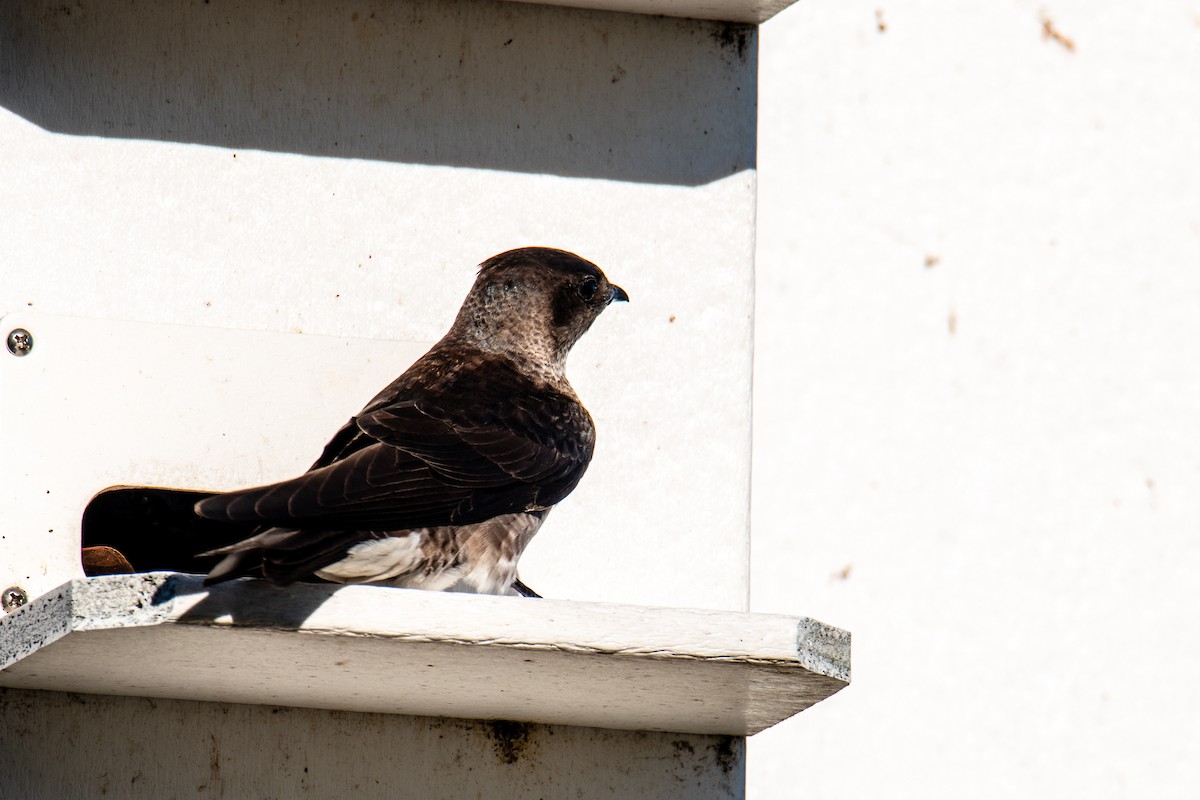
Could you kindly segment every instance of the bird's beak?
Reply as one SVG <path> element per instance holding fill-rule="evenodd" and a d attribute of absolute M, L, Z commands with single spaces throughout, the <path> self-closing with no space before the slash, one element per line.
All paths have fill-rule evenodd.
<path fill-rule="evenodd" d="M 620 287 L 614 284 L 610 284 L 611 294 L 609 302 L 619 301 L 628 302 L 630 298 L 626 292 Z"/>

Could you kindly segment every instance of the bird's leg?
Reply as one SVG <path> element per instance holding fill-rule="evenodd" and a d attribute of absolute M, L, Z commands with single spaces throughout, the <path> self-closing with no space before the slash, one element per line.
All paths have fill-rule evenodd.
<path fill-rule="evenodd" d="M 519 578 L 514 580 L 512 587 L 520 596 L 530 598 L 541 598 L 542 596 L 527 586 Z"/>

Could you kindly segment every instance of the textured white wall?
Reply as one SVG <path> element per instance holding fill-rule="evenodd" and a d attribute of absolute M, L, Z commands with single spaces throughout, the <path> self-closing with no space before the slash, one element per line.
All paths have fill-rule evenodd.
<path fill-rule="evenodd" d="M 837 798 L 1194 797 L 1200 782 L 1200 592 L 1200 102 L 1200 5 L 1193 1 L 1139 3 L 1003 0 L 973 3 L 805 1 L 763 26 L 761 63 L 752 608 L 803 612 L 854 631 L 854 682 L 845 692 L 749 742 L 749 796 Z M 1064 39 L 1044 38 L 1044 18 Z"/>

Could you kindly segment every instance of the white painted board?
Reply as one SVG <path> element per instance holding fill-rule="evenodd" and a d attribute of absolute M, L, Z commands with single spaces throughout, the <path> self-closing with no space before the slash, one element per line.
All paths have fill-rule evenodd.
<path fill-rule="evenodd" d="M 18 688 L 265 704 L 446 717 L 498 719 L 619 729 L 748 735 L 768 727 L 841 690 L 850 680 L 850 634 L 807 618 L 687 609 L 671 609 L 455 594 L 365 586 L 295 585 L 284 589 L 245 579 L 205 589 L 197 576 L 153 573 L 75 580 L 0 620 L 0 685 Z"/>
<path fill-rule="evenodd" d="M 0 240 L 3 244 L 0 312 L 124 321 L 188 326 L 186 351 L 234 363 L 236 374 L 264 379 L 201 392 L 234 398 L 249 429 L 270 431 L 263 441 L 209 462 L 217 443 L 189 451 L 191 473 L 168 452 L 117 467 L 183 484 L 222 475 L 254 483 L 307 467 L 334 428 L 407 363 L 396 355 L 371 379 L 329 347 L 206 333 L 212 328 L 387 342 L 433 342 L 447 329 L 480 261 L 508 248 L 536 244 L 570 249 L 594 261 L 631 294 L 632 303 L 607 311 L 573 351 L 567 373 L 598 423 L 597 455 L 578 490 L 558 507 L 522 559 L 522 575 L 544 595 L 582 600 L 745 609 L 748 589 L 750 397 L 757 35 L 751 26 L 481 0 L 400 0 L 368 9 L 342 0 L 167 5 L 142 1 L 82 7 L 36 1 L 0 7 L 0 29 L 13 32 L 0 52 Z M 322 394 L 307 408 L 267 381 L 287 369 L 268 360 L 283 353 L 322 370 Z M 94 430 L 64 427 L 53 416 L 34 438 L 39 448 L 112 461 L 121 455 L 87 445 Z M 67 347 L 107 363 L 123 352 L 134 362 L 140 341 L 81 326 Z M 18 399 L 5 407 L 4 430 L 46 423 L 39 408 Z M 132 397 L 105 397 L 91 387 L 88 399 L 119 412 L 125 402 L 147 430 L 161 423 Z M 37 482 L 23 479 L 4 492 L 5 502 L 39 503 Z M 36 390 L 60 403 L 81 391 L 67 371 L 51 370 L 69 388 Z M 1 446 L 6 470 L 29 453 Z M 170 424 L 203 427 L 205 420 L 177 415 Z M 51 347 L 26 359 L 59 357 Z M 327 393 L 354 384 L 340 400 Z"/>
<path fill-rule="evenodd" d="M 0 391 L 9 402 L 7 412 L 0 416 L 0 483 L 7 489 L 0 496 L 0 587 L 19 586 L 32 598 L 83 574 L 79 556 L 81 519 L 88 501 L 107 488 L 123 485 L 218 490 L 261 484 L 303 473 L 320 452 L 325 440 L 429 346 L 422 343 L 379 341 L 98 320 L 21 313 L 0 317 L 0 331 L 28 330 L 34 346 L 23 358 L 0 349 Z"/>
<path fill-rule="evenodd" d="M 306 800 L 456 800 L 460 798 L 611 798 L 617 800 L 736 800 L 743 797 L 745 741 L 742 737 L 630 731 L 267 706 L 6 689 L 0 687 L 0 726 L 9 733 L 0 752 L 0 794 L 23 800 L 112 797 L 134 800 L 246 798 L 302 798 Z"/>

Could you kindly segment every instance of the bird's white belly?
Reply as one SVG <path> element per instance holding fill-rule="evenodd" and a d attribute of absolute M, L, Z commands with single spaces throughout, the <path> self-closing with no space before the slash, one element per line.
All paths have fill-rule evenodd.
<path fill-rule="evenodd" d="M 404 534 L 368 539 L 352 546 L 344 558 L 314 572 L 318 578 L 340 583 L 380 583 L 403 588 L 488 594 L 515 594 L 512 586 L 517 574 L 517 563 L 525 547 L 541 525 L 546 514 L 515 513 L 502 515 L 481 523 L 468 524 L 449 529 L 415 529 Z M 452 541 L 446 541 L 446 530 L 452 530 Z"/>
<path fill-rule="evenodd" d="M 516 574 L 516 560 L 498 559 L 490 563 L 478 562 L 472 565 L 468 564 L 446 572 L 456 572 L 455 580 L 448 585 L 436 587 L 448 591 L 488 594 L 516 594 L 512 587 Z"/>
<path fill-rule="evenodd" d="M 422 548 L 424 530 L 414 530 L 404 536 L 392 536 L 379 539 L 366 540 L 351 547 L 344 558 L 313 573 L 321 579 L 343 583 L 363 583 L 391 581 L 401 576 L 418 571 L 426 557 Z M 412 588 L 436 588 L 431 585 Z"/>

